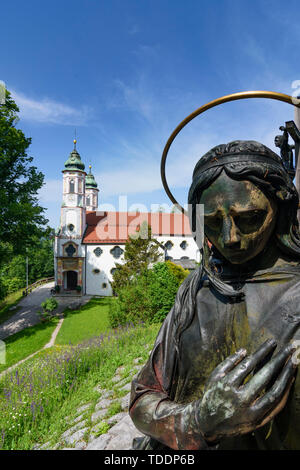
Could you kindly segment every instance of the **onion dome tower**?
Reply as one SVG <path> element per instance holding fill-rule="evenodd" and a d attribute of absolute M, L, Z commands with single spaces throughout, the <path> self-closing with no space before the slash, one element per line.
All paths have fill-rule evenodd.
<path fill-rule="evenodd" d="M 61 233 L 69 237 L 76 238 L 81 238 L 85 229 L 86 222 L 85 209 L 85 180 L 86 172 L 84 171 L 85 167 L 76 148 L 76 139 L 74 139 L 74 147 L 69 157 L 65 163 L 65 167 L 62 171 L 63 175 L 63 198 L 61 216 Z"/>
<path fill-rule="evenodd" d="M 97 183 L 95 180 L 94 176 L 91 172 L 91 165 L 89 165 L 89 172 L 86 176 L 85 181 L 85 186 L 86 206 L 86 210 L 91 211 L 96 211 L 98 207 L 98 193 L 99 191 Z"/>

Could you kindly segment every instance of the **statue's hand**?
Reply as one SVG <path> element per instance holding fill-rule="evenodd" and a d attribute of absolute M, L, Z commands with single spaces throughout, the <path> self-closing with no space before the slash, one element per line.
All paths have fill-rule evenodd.
<path fill-rule="evenodd" d="M 291 359 L 294 349 L 291 345 L 287 346 L 268 362 L 243 385 L 244 380 L 266 356 L 274 351 L 277 343 L 273 340 L 268 340 L 254 353 L 246 357 L 246 350 L 240 350 L 227 358 L 214 369 L 206 384 L 203 397 L 199 402 L 197 417 L 199 428 L 207 441 L 214 442 L 223 437 L 244 434 L 264 425 L 268 422 L 284 407 L 292 384 L 294 380 L 295 366 Z M 260 393 L 269 386 L 268 390 L 264 394 Z"/>

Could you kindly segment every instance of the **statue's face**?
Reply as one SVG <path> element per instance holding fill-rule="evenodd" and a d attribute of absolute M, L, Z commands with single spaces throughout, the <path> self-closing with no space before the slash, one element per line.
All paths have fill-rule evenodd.
<path fill-rule="evenodd" d="M 281 139 L 280 137 L 282 136 L 275 136 L 274 143 L 275 141 L 275 146 L 279 147 L 281 143 Z"/>
<path fill-rule="evenodd" d="M 228 261 L 233 264 L 242 264 L 253 258 L 261 252 L 265 247 L 274 229 L 276 221 L 277 206 L 276 203 L 268 199 L 261 190 L 252 183 L 248 181 L 237 181 L 229 178 L 223 170 L 219 177 L 212 183 L 210 187 L 203 191 L 199 202 L 204 205 L 204 230 L 206 235 L 209 240 Z"/>

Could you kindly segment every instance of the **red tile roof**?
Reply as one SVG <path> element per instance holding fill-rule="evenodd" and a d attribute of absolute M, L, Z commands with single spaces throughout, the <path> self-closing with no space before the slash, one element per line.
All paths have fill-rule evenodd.
<path fill-rule="evenodd" d="M 125 243 L 130 235 L 134 233 L 138 230 L 141 223 L 145 221 L 151 226 L 153 236 L 191 236 L 191 232 L 188 217 L 183 214 L 165 213 L 146 213 L 124 212 L 112 212 L 86 211 L 86 217 L 87 227 L 83 239 L 83 243 L 87 244 L 91 243 L 105 243 L 110 244 L 121 243 Z"/>

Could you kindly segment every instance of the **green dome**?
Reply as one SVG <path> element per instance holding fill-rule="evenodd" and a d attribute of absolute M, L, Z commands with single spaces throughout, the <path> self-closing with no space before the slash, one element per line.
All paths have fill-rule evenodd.
<path fill-rule="evenodd" d="M 87 188 L 94 189 L 98 187 L 98 186 L 92 173 L 91 172 L 91 166 L 89 172 L 86 176 L 85 181 L 85 187 Z"/>
<path fill-rule="evenodd" d="M 74 148 L 70 155 L 68 159 L 65 163 L 65 169 L 70 170 L 79 170 L 83 171 L 85 169 L 85 165 L 84 164 L 81 160 L 80 156 L 76 149 Z"/>

